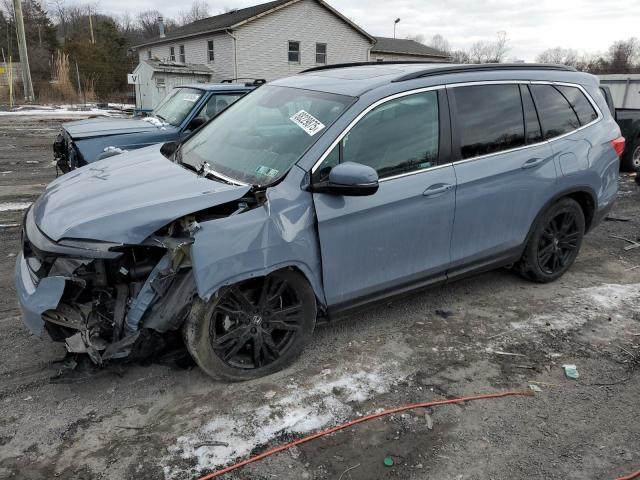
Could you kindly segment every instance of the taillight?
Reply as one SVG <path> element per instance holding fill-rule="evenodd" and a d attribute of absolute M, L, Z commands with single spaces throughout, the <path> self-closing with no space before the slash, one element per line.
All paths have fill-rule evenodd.
<path fill-rule="evenodd" d="M 624 151 L 625 147 L 625 138 L 621 136 L 610 142 L 616 153 L 618 157 L 621 157 Z"/>

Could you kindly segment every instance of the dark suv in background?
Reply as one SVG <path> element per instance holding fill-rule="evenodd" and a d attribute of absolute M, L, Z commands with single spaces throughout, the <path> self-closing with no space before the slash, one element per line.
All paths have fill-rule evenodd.
<path fill-rule="evenodd" d="M 53 147 L 55 165 L 64 173 L 98 160 L 158 143 L 183 140 L 194 131 L 208 121 L 214 118 L 230 105 L 246 94 L 264 83 L 263 79 L 248 83 L 194 84 L 174 88 L 154 110 L 144 117 L 136 118 L 117 118 L 99 117 L 65 123 L 55 141 Z"/>
<path fill-rule="evenodd" d="M 506 265 L 534 282 L 551 282 L 565 273 L 576 259 L 585 233 L 594 228 L 610 209 L 617 195 L 619 159 L 625 145 L 594 76 L 554 65 L 453 65 L 385 64 L 319 68 L 265 85 L 240 100 L 181 144 L 167 143 L 120 155 L 71 172 L 52 182 L 26 214 L 22 249 L 16 263 L 16 290 L 28 329 L 39 335 L 44 328 L 73 352 L 86 352 L 97 363 L 153 352 L 163 336 L 180 330 L 196 362 L 210 375 L 238 381 L 272 373 L 292 362 L 312 335 L 317 321 L 328 321 L 369 303 Z"/>

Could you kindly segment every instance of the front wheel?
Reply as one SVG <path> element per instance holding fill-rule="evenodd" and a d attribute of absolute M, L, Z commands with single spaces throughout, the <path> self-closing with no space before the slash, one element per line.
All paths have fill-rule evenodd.
<path fill-rule="evenodd" d="M 301 352 L 313 333 L 316 316 L 316 304 L 314 292 L 302 274 L 291 270 L 281 270 L 264 277 L 249 280 L 224 288 L 208 302 L 196 301 L 183 328 L 184 337 L 187 348 L 199 366 L 211 377 L 234 381 L 246 380 L 272 374 L 288 366 Z"/>
<path fill-rule="evenodd" d="M 563 198 L 547 209 L 539 218 L 525 249 L 523 256 L 517 266 L 521 275 L 530 280 L 542 283 L 554 281 L 565 273 L 574 262 L 580 249 L 585 230 L 585 222 L 583 210 L 576 201 L 570 198 Z"/>

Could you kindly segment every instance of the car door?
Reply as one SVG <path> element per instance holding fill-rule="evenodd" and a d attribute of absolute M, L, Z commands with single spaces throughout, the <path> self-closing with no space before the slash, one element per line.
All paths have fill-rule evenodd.
<path fill-rule="evenodd" d="M 335 310 L 409 287 L 419 282 L 427 283 L 443 279 L 449 260 L 449 250 L 454 211 L 455 178 L 453 168 L 449 162 L 450 146 L 448 111 L 444 90 L 432 89 L 416 93 L 405 93 L 376 103 L 349 129 L 339 138 L 331 151 L 313 170 L 312 182 L 324 181 L 333 166 L 340 162 L 356 162 L 376 168 L 379 178 L 379 189 L 374 195 L 363 197 L 340 196 L 320 193 L 313 193 L 318 224 L 324 286 L 327 302 Z"/>
<path fill-rule="evenodd" d="M 536 216 L 553 194 L 557 176 L 552 150 L 542 137 L 540 125 L 528 84 L 512 82 L 453 86 L 447 87 L 452 117 L 454 167 L 457 181 L 456 200 L 456 212 L 451 245 L 451 278 L 470 269 L 508 260 L 518 255 Z"/>

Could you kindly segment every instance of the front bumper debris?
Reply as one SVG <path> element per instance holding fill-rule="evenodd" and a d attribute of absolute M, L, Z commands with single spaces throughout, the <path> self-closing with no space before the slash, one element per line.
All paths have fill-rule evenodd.
<path fill-rule="evenodd" d="M 153 236 L 142 245 L 124 247 L 96 249 L 95 242 L 54 242 L 41 233 L 35 224 L 32 213 L 27 212 L 23 233 L 23 248 L 16 261 L 15 280 L 17 295 L 25 325 L 34 335 L 41 335 L 45 329 L 54 340 L 64 341 L 69 352 L 87 354 L 95 364 L 101 365 L 107 360 L 128 358 L 132 351 L 151 351 L 149 347 L 139 346 L 140 341 L 157 340 L 157 335 L 142 334 L 145 329 L 162 334 L 179 328 L 188 313 L 195 294 L 195 285 L 191 271 L 190 254 L 191 238 L 180 234 L 189 232 L 173 226 L 170 233 L 179 237 Z"/>

